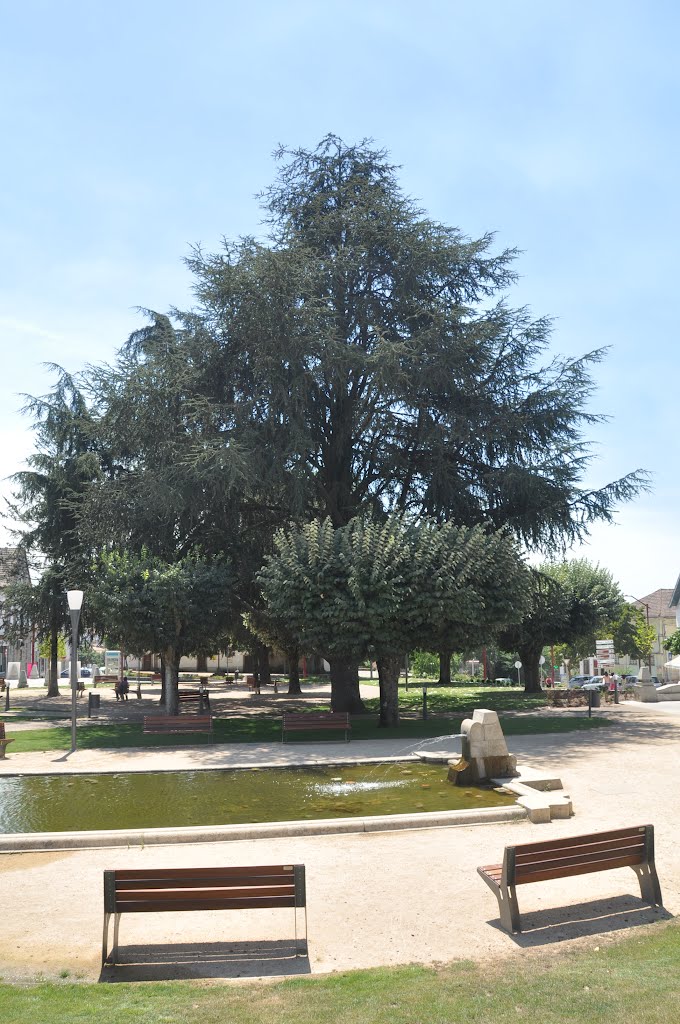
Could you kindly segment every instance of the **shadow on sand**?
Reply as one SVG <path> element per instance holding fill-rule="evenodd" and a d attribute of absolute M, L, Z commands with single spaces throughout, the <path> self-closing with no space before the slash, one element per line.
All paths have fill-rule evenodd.
<path fill-rule="evenodd" d="M 590 901 L 553 909 L 521 913 L 522 932 L 508 936 L 521 948 L 532 948 L 567 940 L 605 934 L 656 922 L 662 920 L 670 920 L 673 916 L 663 908 L 653 907 L 632 895 Z M 508 934 L 501 926 L 499 919 L 488 921 L 491 926 Z"/>
<path fill-rule="evenodd" d="M 295 955 L 295 942 L 286 940 L 231 943 L 196 943 L 153 946 L 145 945 L 127 945 L 120 948 L 118 964 L 103 966 L 99 979 L 102 983 L 204 979 L 226 979 L 309 975 L 311 971 L 308 955 Z"/>

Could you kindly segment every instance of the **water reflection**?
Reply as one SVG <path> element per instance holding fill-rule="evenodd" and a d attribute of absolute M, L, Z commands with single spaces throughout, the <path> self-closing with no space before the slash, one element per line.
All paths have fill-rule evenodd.
<path fill-rule="evenodd" d="M 446 765 L 398 762 L 366 765 L 248 770 L 220 770 L 162 773 L 126 773 L 99 775 L 3 777 L 0 781 L 0 832 L 64 831 L 123 828 L 141 828 L 252 823 L 315 818 L 393 814 L 511 804 L 515 798 L 487 790 L 463 790 L 446 782 Z"/>

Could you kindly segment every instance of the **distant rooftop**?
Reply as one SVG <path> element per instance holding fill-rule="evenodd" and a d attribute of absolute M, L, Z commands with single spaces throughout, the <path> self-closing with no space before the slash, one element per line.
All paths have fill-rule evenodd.
<path fill-rule="evenodd" d="M 649 618 L 667 618 L 674 617 L 680 594 L 680 579 L 675 589 L 668 588 L 668 589 L 663 588 L 645 596 L 641 596 L 636 602 L 638 606 L 649 605 Z"/>

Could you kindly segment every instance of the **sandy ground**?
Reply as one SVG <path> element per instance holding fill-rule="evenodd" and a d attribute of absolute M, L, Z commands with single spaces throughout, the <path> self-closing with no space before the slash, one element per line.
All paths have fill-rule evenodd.
<path fill-rule="evenodd" d="M 5 980 L 53 979 L 66 975 L 88 981 L 149 980 L 167 978 L 227 979 L 305 974 L 415 962 L 427 964 L 452 960 L 535 956 L 550 951 L 609 943 L 636 928 L 680 913 L 680 858 L 677 847 L 677 823 L 680 812 L 680 704 L 640 705 L 629 703 L 601 711 L 613 720 L 612 728 L 557 736 L 511 737 L 508 745 L 521 764 L 549 769 L 559 775 L 573 800 L 575 817 L 543 826 L 520 822 L 368 834 L 332 835 L 54 853 L 0 854 L 0 902 L 3 924 L 0 934 L 0 973 Z M 127 867 L 239 865 L 304 862 L 307 873 L 309 956 L 292 957 L 293 918 L 290 910 L 123 916 L 121 924 L 120 966 L 101 972 L 102 870 Z M 503 845 L 649 822 L 655 824 L 658 870 L 666 909 L 656 911 L 641 902 L 634 872 L 624 869 L 523 887 L 518 893 L 524 932 L 512 937 L 500 929 L 495 898 L 475 872 L 478 865 L 502 859 Z M 17 772 L 40 754 L 9 757 L 2 769 Z"/>

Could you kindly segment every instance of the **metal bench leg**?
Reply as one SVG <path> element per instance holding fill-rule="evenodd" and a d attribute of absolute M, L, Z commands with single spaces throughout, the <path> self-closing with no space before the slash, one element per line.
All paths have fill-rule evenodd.
<path fill-rule="evenodd" d="M 103 937 L 102 946 L 102 967 L 105 965 L 107 958 L 108 930 L 111 913 L 105 913 L 104 916 Z"/>
<path fill-rule="evenodd" d="M 497 893 L 501 923 L 506 930 L 511 933 L 517 933 L 521 932 L 521 926 L 519 910 L 514 886 L 508 886 L 506 887 L 500 887 Z"/>
<path fill-rule="evenodd" d="M 118 945 L 119 927 L 121 914 L 117 912 L 114 916 L 114 924 L 113 945 L 111 957 L 112 966 L 116 964 L 118 953 Z"/>
<path fill-rule="evenodd" d="M 295 946 L 295 957 L 307 955 L 308 951 L 308 938 L 307 915 L 307 908 L 305 904 L 304 909 L 304 942 L 298 940 L 298 912 L 300 908 L 296 907 L 294 909 Z"/>
<path fill-rule="evenodd" d="M 308 950 L 307 911 L 306 892 L 305 869 L 304 865 L 294 865 L 295 894 L 294 918 L 295 936 L 295 950 L 296 956 L 301 955 L 306 955 Z M 303 946 L 298 943 L 298 908 L 304 908 L 305 941 Z"/>
<path fill-rule="evenodd" d="M 651 905 L 656 906 L 663 906 L 660 885 L 654 864 L 642 864 L 632 866 L 638 878 L 642 898 Z"/>

